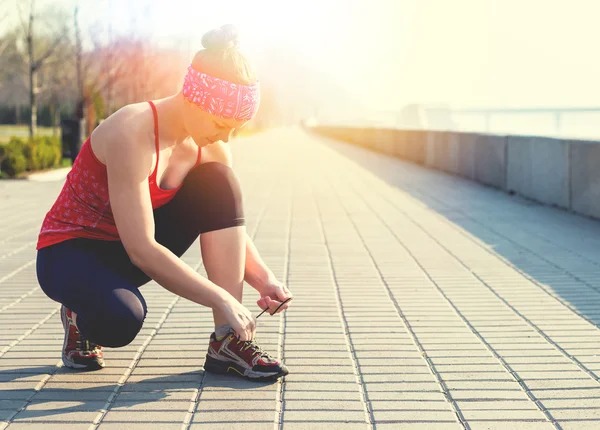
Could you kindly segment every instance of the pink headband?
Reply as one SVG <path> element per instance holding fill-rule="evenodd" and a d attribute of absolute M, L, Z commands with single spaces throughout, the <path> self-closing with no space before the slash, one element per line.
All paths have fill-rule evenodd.
<path fill-rule="evenodd" d="M 260 101 L 260 87 L 258 82 L 248 86 L 234 83 L 202 73 L 197 71 L 190 65 L 184 80 L 183 89 L 183 95 L 189 101 L 195 104 L 208 113 L 213 114 L 222 118 L 240 120 L 249 120 L 255 115 L 258 109 Z"/>

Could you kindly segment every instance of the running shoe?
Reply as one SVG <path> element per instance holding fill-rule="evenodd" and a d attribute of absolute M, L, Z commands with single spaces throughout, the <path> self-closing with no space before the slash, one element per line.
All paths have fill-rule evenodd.
<path fill-rule="evenodd" d="M 219 341 L 214 333 L 212 333 L 204 367 L 206 371 L 219 374 L 234 374 L 250 380 L 259 381 L 265 381 L 274 380 L 288 374 L 288 370 L 285 365 L 261 349 L 255 339 L 248 341 L 242 341 L 231 331 Z"/>
<path fill-rule="evenodd" d="M 85 370 L 97 370 L 104 367 L 102 347 L 84 338 L 75 325 L 72 318 L 72 311 L 63 305 L 61 308 L 61 318 L 65 333 L 62 354 L 62 360 L 65 366 L 71 368 Z"/>

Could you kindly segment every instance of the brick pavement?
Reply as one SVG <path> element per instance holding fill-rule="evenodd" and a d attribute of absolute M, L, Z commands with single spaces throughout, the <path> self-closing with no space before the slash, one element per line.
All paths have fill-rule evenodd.
<path fill-rule="evenodd" d="M 212 320 L 210 310 L 176 297 L 152 282 L 142 288 L 150 310 L 143 330 L 130 346 L 106 350 L 107 369 L 84 374 L 61 367 L 62 328 L 57 306 L 38 288 L 35 273 L 35 242 L 41 221 L 63 182 L 0 181 L 0 429 L 191 428 L 388 429 L 588 429 L 600 428 L 600 251 L 600 223 L 514 197 L 484 186 L 289 128 L 234 141 L 234 167 L 243 185 L 248 229 L 265 261 L 296 295 L 292 308 L 284 315 L 259 319 L 259 342 L 285 360 L 292 373 L 279 383 L 256 383 L 204 373 L 202 367 Z M 199 246 L 194 246 L 183 258 L 203 274 Z M 243 302 L 257 314 L 256 293 L 249 289 Z"/>

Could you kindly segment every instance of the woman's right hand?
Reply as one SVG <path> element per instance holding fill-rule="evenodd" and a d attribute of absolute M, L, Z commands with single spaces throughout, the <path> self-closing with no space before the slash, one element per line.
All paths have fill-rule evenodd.
<path fill-rule="evenodd" d="M 249 310 L 235 299 L 232 297 L 224 300 L 221 305 L 219 310 L 223 313 L 227 321 L 231 326 L 241 341 L 247 341 L 251 340 L 255 337 L 256 327 L 256 319 Z"/>

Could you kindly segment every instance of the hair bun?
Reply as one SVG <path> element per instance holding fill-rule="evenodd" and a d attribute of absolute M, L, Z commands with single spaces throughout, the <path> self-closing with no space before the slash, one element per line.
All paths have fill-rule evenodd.
<path fill-rule="evenodd" d="M 201 41 L 202 45 L 205 49 L 218 51 L 237 48 L 239 44 L 238 37 L 238 32 L 234 25 L 227 24 L 215 29 L 214 29 L 204 34 Z"/>

